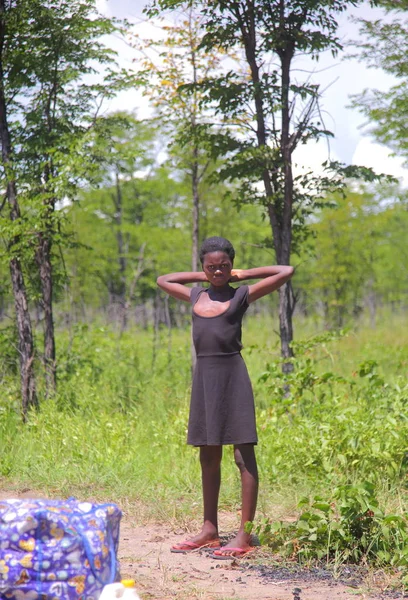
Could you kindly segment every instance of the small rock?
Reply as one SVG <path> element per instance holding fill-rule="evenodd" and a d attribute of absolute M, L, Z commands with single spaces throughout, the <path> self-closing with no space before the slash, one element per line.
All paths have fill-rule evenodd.
<path fill-rule="evenodd" d="M 296 586 L 292 592 L 293 596 L 294 596 L 293 600 L 301 600 L 300 596 L 301 590 L 302 592 L 301 588 L 297 588 Z"/>

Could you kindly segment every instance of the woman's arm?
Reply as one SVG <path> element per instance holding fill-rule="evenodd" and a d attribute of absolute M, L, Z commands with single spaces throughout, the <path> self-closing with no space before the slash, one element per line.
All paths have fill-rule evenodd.
<path fill-rule="evenodd" d="M 231 281 L 241 281 L 251 279 L 261 279 L 261 281 L 249 286 L 249 294 L 248 299 L 249 303 L 253 302 L 258 299 L 276 290 L 289 280 L 292 276 L 294 272 L 294 268 L 290 266 L 280 265 L 272 266 L 261 267 L 244 270 L 239 270 L 233 269 L 231 273 Z"/>
<path fill-rule="evenodd" d="M 206 282 L 207 280 L 204 272 L 181 272 L 179 273 L 173 273 L 160 276 L 157 279 L 157 285 L 163 290 L 171 296 L 177 299 L 185 301 L 190 301 L 191 288 L 186 288 L 187 283 Z"/>

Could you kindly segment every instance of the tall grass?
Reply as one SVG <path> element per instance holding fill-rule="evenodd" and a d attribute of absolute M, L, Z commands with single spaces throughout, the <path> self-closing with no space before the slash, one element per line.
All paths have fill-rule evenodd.
<path fill-rule="evenodd" d="M 108 328 L 77 326 L 73 332 L 59 332 L 58 394 L 51 400 L 42 400 L 40 411 L 31 413 L 25 426 L 20 421 L 17 375 L 11 372 L 3 375 L 0 409 L 0 437 L 3 445 L 0 460 L 0 481 L 3 489 L 22 484 L 55 495 L 68 495 L 140 502 L 151 507 L 151 514 L 158 518 L 199 514 L 201 502 L 201 488 L 197 451 L 185 444 L 191 373 L 189 331 L 161 330 L 158 336 L 152 331 L 129 330 L 120 337 Z M 330 341 L 323 337 L 318 344 L 306 343 L 300 352 L 289 398 L 283 394 L 276 361 L 280 355 L 273 321 L 249 318 L 245 324 L 245 357 L 255 390 L 259 433 L 258 457 L 261 481 L 260 509 L 267 515 L 276 512 L 278 504 L 291 511 L 302 495 L 329 491 L 333 485 L 369 479 L 375 482 L 379 492 L 394 490 L 391 500 L 400 505 L 405 492 L 408 445 L 408 385 L 404 378 L 408 361 L 408 334 L 401 321 L 371 330 L 366 327 Z M 239 506 L 240 486 L 230 447 L 224 453 L 221 507 L 231 509 Z M 311 325 L 305 322 L 296 337 L 311 338 Z"/>

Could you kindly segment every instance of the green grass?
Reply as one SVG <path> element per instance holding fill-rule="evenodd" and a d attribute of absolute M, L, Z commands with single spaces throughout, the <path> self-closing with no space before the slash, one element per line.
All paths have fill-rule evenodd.
<path fill-rule="evenodd" d="M 153 331 L 128 331 L 121 337 L 107 328 L 78 326 L 72 335 L 61 331 L 58 338 L 59 360 L 59 390 L 54 400 L 42 400 L 40 412 L 30 414 L 27 425 L 21 423 L 19 413 L 18 378 L 11 373 L 4 373 L 0 403 L 0 436 L 2 443 L 0 462 L 0 481 L 3 488 L 22 485 L 58 496 L 73 495 L 147 505 L 149 515 L 159 519 L 194 517 L 201 513 L 201 487 L 197 451 L 185 444 L 190 382 L 190 336 L 188 331 L 162 330 L 155 343 Z M 274 374 L 274 362 L 279 356 L 275 322 L 252 318 L 245 323 L 245 357 L 255 390 L 259 433 L 258 456 L 261 482 L 260 513 L 275 518 L 296 510 L 297 501 L 306 494 L 327 493 L 337 484 L 370 480 L 375 483 L 378 494 L 400 512 L 404 510 L 408 448 L 408 390 L 405 375 L 408 358 L 408 332 L 401 321 L 390 322 L 376 329 L 361 328 L 340 339 L 308 345 L 300 356 L 290 398 L 283 398 Z M 224 453 L 221 509 L 239 508 L 240 486 L 230 447 Z M 309 322 L 297 325 L 296 338 L 311 338 L 313 328 Z M 378 361 L 371 373 L 359 375 L 359 365 L 370 360 Z M 324 373 L 335 374 L 325 381 L 318 379 Z"/>

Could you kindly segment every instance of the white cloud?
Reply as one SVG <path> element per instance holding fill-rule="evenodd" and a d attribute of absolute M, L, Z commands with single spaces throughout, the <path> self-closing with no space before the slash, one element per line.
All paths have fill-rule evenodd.
<path fill-rule="evenodd" d="M 96 0 L 96 1 L 95 5 L 98 12 L 107 17 L 111 17 L 112 15 L 108 5 L 108 1 L 106 0 Z"/>
<path fill-rule="evenodd" d="M 385 147 L 374 142 L 368 138 L 362 138 L 357 145 L 352 160 L 352 164 L 364 166 L 373 168 L 378 173 L 382 173 L 392 175 L 401 180 L 403 187 L 408 187 L 408 168 L 403 166 L 403 158 L 395 157 L 390 156 L 390 151 Z"/>
<path fill-rule="evenodd" d="M 408 169 L 404 165 L 403 158 L 390 156 L 390 152 L 386 147 L 376 143 L 369 138 L 365 137 L 359 140 L 352 156 L 351 164 L 370 167 L 377 173 L 391 175 L 399 179 L 404 187 L 408 187 Z M 322 164 L 329 159 L 347 163 L 347 162 L 337 155 L 333 148 L 328 149 L 327 142 L 321 140 L 318 142 L 312 142 L 298 147 L 293 156 L 294 174 L 297 175 L 311 170 L 316 175 L 321 175 L 323 172 Z"/>
<path fill-rule="evenodd" d="M 297 175 L 311 170 L 315 175 L 321 175 L 323 172 L 323 163 L 328 160 L 340 160 L 333 149 L 328 146 L 328 142 L 322 139 L 317 142 L 310 142 L 304 145 L 300 145 L 294 153 L 293 158 L 294 174 Z"/>

